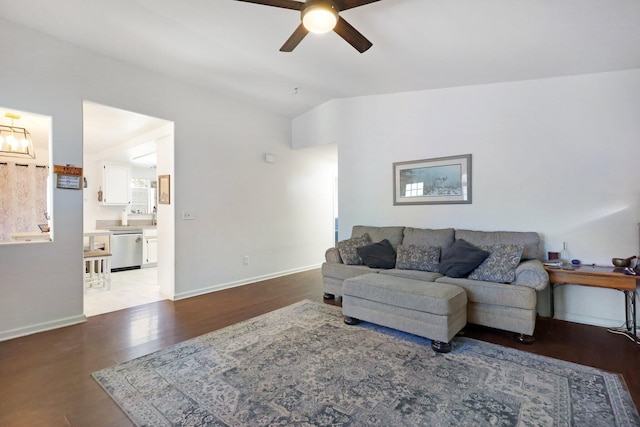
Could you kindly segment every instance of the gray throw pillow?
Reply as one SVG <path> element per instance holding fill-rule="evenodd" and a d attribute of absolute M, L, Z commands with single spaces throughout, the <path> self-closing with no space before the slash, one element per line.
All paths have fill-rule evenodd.
<path fill-rule="evenodd" d="M 452 278 L 460 278 L 465 277 L 485 260 L 491 254 L 475 246 L 462 239 L 457 239 L 444 253 L 441 259 L 439 267 L 439 273 Z"/>
<path fill-rule="evenodd" d="M 438 266 L 440 259 L 440 247 L 433 246 L 411 245 L 399 245 L 397 249 L 396 267 L 397 269 L 426 271 L 433 272 L 438 272 Z"/>
<path fill-rule="evenodd" d="M 344 264 L 351 265 L 360 265 L 364 264 L 360 256 L 358 255 L 357 248 L 367 245 L 371 243 L 371 239 L 367 233 L 363 234 L 363 235 L 338 242 L 336 246 L 342 259 Z"/>
<path fill-rule="evenodd" d="M 389 241 L 390 240 L 384 239 L 382 241 L 363 246 L 357 248 L 357 252 L 365 265 L 371 268 L 390 269 L 394 268 L 396 263 L 396 253 Z"/>
<path fill-rule="evenodd" d="M 481 249 L 486 250 L 490 253 L 489 257 L 473 271 L 468 276 L 469 279 L 495 282 L 502 283 L 509 283 L 514 281 L 516 268 L 519 264 L 525 245 L 509 244 L 502 245 L 480 246 Z"/>

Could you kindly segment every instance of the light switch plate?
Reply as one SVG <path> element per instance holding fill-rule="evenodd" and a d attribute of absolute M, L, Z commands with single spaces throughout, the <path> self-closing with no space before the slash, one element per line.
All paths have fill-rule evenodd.
<path fill-rule="evenodd" d="M 195 211 L 190 210 L 186 210 L 182 212 L 182 219 L 185 220 L 193 220 L 196 218 L 195 213 Z"/>

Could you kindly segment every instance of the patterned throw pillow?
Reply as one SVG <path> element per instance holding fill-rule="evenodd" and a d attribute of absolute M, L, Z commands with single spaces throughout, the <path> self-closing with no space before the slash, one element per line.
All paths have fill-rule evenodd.
<path fill-rule="evenodd" d="M 399 245 L 397 248 L 396 268 L 407 270 L 417 270 L 433 272 L 437 272 L 440 258 L 440 247 L 431 246 L 409 245 Z"/>
<path fill-rule="evenodd" d="M 480 247 L 490 253 L 489 257 L 472 272 L 468 277 L 469 279 L 495 282 L 502 283 L 509 283 L 514 281 L 516 268 L 520 262 L 521 256 L 524 249 L 524 245 L 508 244 L 503 245 L 483 246 Z"/>
<path fill-rule="evenodd" d="M 363 234 L 363 235 L 338 242 L 336 246 L 342 259 L 344 264 L 351 265 L 360 265 L 364 264 L 360 256 L 358 255 L 357 248 L 367 245 L 371 243 L 371 239 L 367 233 Z"/>

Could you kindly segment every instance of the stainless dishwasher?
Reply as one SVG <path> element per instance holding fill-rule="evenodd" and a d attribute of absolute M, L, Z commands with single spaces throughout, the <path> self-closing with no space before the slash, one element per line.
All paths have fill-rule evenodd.
<path fill-rule="evenodd" d="M 111 272 L 115 271 L 140 268 L 142 263 L 143 245 L 143 237 L 142 230 L 138 229 L 129 229 L 125 230 L 119 229 L 113 231 L 110 241 L 110 251 L 112 255 L 111 262 Z"/>

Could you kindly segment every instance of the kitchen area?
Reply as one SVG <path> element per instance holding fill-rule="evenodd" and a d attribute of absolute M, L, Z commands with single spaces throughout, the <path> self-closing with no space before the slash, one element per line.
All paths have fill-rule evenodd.
<path fill-rule="evenodd" d="M 83 205 L 84 257 L 84 309 L 86 317 L 157 301 L 168 298 L 160 291 L 158 276 L 158 227 L 158 221 L 162 221 L 162 215 L 158 215 L 159 200 L 158 195 L 158 145 L 167 131 L 166 121 L 101 105 L 85 102 L 84 108 L 85 136 Z"/>

